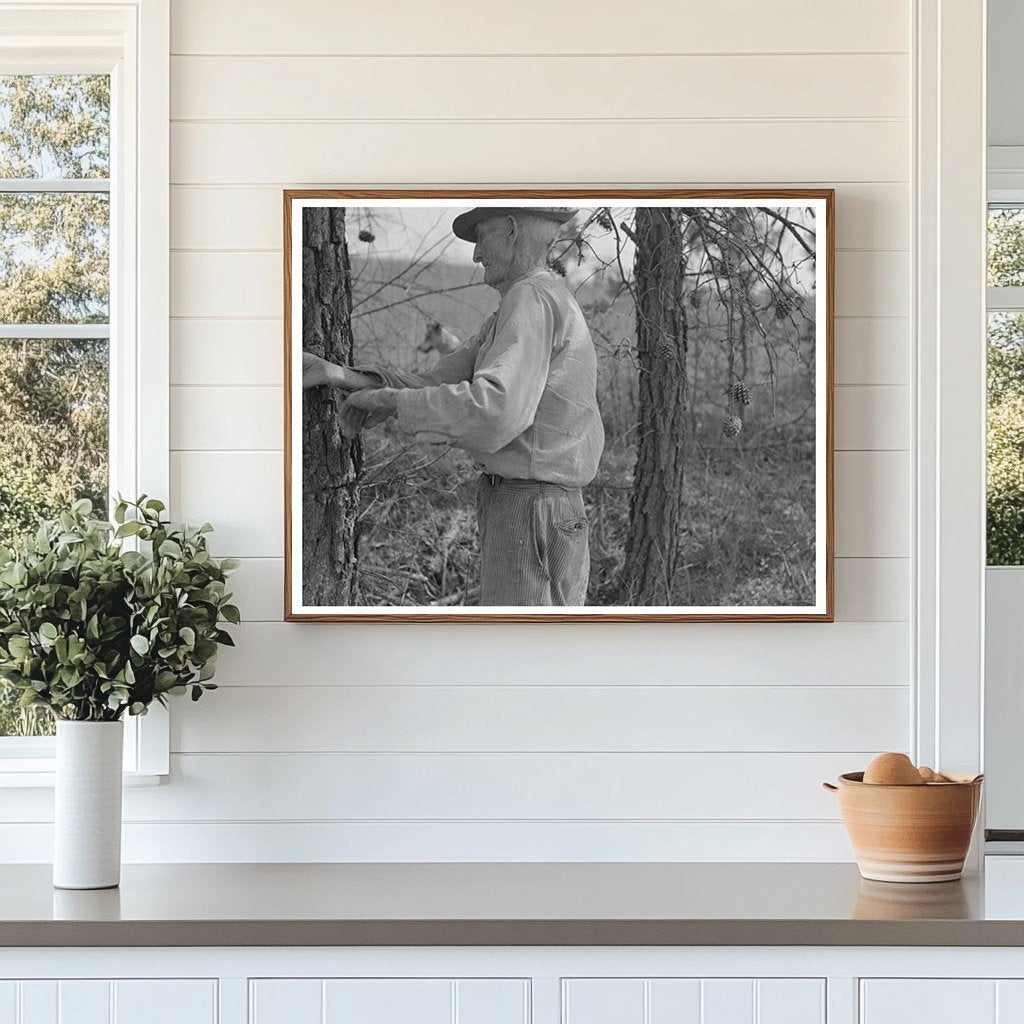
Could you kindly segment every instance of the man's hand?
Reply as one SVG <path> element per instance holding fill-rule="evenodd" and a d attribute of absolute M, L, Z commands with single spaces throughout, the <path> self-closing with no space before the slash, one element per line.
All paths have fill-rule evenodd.
<path fill-rule="evenodd" d="M 343 436 L 354 439 L 362 430 L 368 429 L 384 421 L 394 413 L 397 403 L 388 397 L 381 397 L 386 390 L 392 396 L 396 395 L 393 389 L 373 389 L 353 393 L 348 396 L 341 411 L 340 425 Z"/>
<path fill-rule="evenodd" d="M 345 387 L 345 373 L 344 368 L 311 353 L 303 352 L 302 368 L 303 372 L 302 377 L 303 390 L 326 384 L 337 387 Z"/>
<path fill-rule="evenodd" d="M 345 406 L 372 412 L 392 414 L 397 410 L 397 389 L 389 388 L 371 388 L 355 392 L 347 397 Z"/>

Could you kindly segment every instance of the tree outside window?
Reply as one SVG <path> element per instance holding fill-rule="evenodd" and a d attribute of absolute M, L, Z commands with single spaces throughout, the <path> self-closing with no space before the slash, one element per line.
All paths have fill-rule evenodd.
<path fill-rule="evenodd" d="M 108 475 L 110 136 L 110 80 L 108 75 L 0 75 L 0 356 L 0 545 L 7 545 L 37 521 L 79 497 L 89 497 L 100 516 L 107 509 Z M 12 693 L 0 682 L 0 736 L 49 735 L 52 723 L 18 708 Z"/>

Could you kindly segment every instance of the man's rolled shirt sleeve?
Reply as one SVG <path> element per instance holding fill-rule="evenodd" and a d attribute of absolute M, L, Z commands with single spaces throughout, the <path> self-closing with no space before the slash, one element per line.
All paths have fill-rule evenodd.
<path fill-rule="evenodd" d="M 482 331 L 478 358 L 472 378 L 432 386 L 404 388 L 397 393 L 397 413 L 399 426 L 408 432 L 440 435 L 459 447 L 485 453 L 495 453 L 524 432 L 532 424 L 547 381 L 555 329 L 555 313 L 546 296 L 527 279 L 513 286 L 503 302 L 490 339 Z"/>

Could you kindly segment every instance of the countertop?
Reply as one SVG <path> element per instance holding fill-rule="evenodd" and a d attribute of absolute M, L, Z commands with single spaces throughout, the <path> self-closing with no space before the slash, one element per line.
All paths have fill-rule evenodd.
<path fill-rule="evenodd" d="M 235 864 L 125 865 L 119 889 L 100 891 L 53 890 L 50 865 L 8 865 L 0 868 L 0 946 L 319 946 L 668 945 L 691 946 L 807 945 L 1024 946 L 1024 860 L 988 857 L 985 873 L 946 883 L 900 884 L 863 881 L 854 864 L 535 863 Z"/>

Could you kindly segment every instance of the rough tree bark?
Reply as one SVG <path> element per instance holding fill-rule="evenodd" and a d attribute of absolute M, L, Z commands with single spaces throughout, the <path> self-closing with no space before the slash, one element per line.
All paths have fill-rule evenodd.
<path fill-rule="evenodd" d="M 303 541 L 303 600 L 307 606 L 340 606 L 356 604 L 359 589 L 357 577 L 359 482 L 362 458 L 361 441 L 343 438 L 340 428 L 341 394 L 332 387 L 318 387 L 303 393 L 302 531 Z M 302 338 L 304 350 L 336 363 L 351 365 L 353 357 L 351 278 L 349 256 L 345 239 L 345 210 L 335 208 L 307 208 L 303 210 L 303 289 Z"/>
<path fill-rule="evenodd" d="M 678 557 L 686 434 L 685 406 L 687 331 L 684 282 L 685 257 L 683 224 L 687 214 L 673 208 L 636 208 L 634 277 L 635 281 L 639 375 L 638 446 L 630 504 L 624 567 L 620 583 L 620 602 L 625 605 L 667 605 L 673 603 L 672 588 Z"/>

